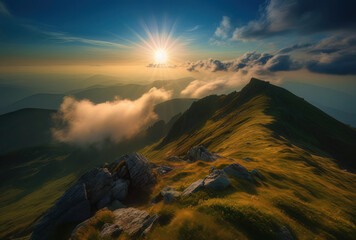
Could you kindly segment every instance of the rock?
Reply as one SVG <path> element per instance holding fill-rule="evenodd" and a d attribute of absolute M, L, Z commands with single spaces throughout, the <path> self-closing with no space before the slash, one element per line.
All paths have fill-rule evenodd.
<path fill-rule="evenodd" d="M 227 175 L 239 178 L 246 179 L 250 181 L 253 181 L 252 175 L 248 172 L 246 168 L 241 165 L 237 163 L 234 163 L 228 166 L 223 169 L 226 173 Z"/>
<path fill-rule="evenodd" d="M 155 183 L 156 179 L 153 173 L 149 162 L 145 157 L 140 154 L 136 153 L 134 153 L 127 159 L 125 161 L 127 165 L 130 177 L 130 181 L 133 187 L 138 189 L 145 190 L 148 188 L 152 187 Z"/>
<path fill-rule="evenodd" d="M 61 225 L 66 224 L 83 221 L 90 217 L 91 209 L 90 203 L 88 200 L 84 184 L 76 184 L 65 192 L 57 201 L 53 207 L 47 211 L 45 215 L 41 221 L 33 228 L 33 233 L 31 237 L 32 240 L 42 240 L 48 239 L 56 228 Z"/>
<path fill-rule="evenodd" d="M 143 232 L 142 235 L 145 235 L 149 233 L 152 229 L 154 225 L 158 222 L 159 217 L 160 216 L 156 214 L 154 215 L 144 224 L 148 226 L 146 228 Z"/>
<path fill-rule="evenodd" d="M 176 190 L 175 188 L 171 187 L 166 187 L 162 189 L 158 195 L 154 197 L 151 201 L 153 203 L 157 203 L 161 201 L 163 199 L 165 203 L 172 203 L 175 199 L 176 197 L 180 196 L 181 193 L 177 191 Z"/>
<path fill-rule="evenodd" d="M 189 160 L 194 162 L 197 161 L 201 160 L 207 162 L 214 162 L 217 158 L 212 154 L 203 146 L 198 146 L 191 148 L 187 153 L 187 157 Z"/>
<path fill-rule="evenodd" d="M 97 205 L 97 209 L 101 209 L 105 207 L 109 204 L 110 204 L 111 200 L 111 193 L 109 192 L 108 194 L 104 196 L 101 200 L 98 201 Z"/>
<path fill-rule="evenodd" d="M 203 180 L 204 179 L 200 179 L 198 180 L 190 185 L 190 186 L 183 191 L 182 196 L 187 196 L 195 192 L 196 192 L 202 188 L 203 188 L 204 183 Z"/>
<path fill-rule="evenodd" d="M 254 160 L 248 157 L 244 157 L 246 158 L 241 159 L 247 162 L 249 162 L 254 161 Z"/>
<path fill-rule="evenodd" d="M 126 207 L 124 204 L 117 200 L 113 200 L 115 201 L 112 201 L 110 205 L 108 206 L 109 210 L 113 211 L 117 209 L 123 208 L 127 208 Z"/>
<path fill-rule="evenodd" d="M 117 179 L 114 184 L 113 188 L 111 190 L 113 198 L 119 200 L 123 200 L 127 197 L 128 193 L 129 184 L 129 180 L 123 179 Z"/>
<path fill-rule="evenodd" d="M 175 156 L 167 158 L 167 161 L 172 162 L 178 162 L 182 160 L 179 158 L 180 157 Z"/>
<path fill-rule="evenodd" d="M 277 234 L 277 239 L 280 240 L 294 240 L 294 238 L 287 227 L 286 226 L 282 226 Z"/>
<path fill-rule="evenodd" d="M 161 175 L 166 174 L 168 172 L 172 171 L 173 169 L 173 168 L 166 166 L 159 166 L 157 169 L 157 173 Z"/>
<path fill-rule="evenodd" d="M 116 238 L 121 234 L 123 230 L 117 225 L 113 224 L 105 224 L 100 234 L 101 238 Z"/>
<path fill-rule="evenodd" d="M 92 203 L 90 204 L 95 204 L 105 196 L 110 191 L 113 184 L 114 183 L 111 174 L 108 170 L 107 168 L 95 168 L 83 175 L 78 181 L 78 183 L 86 184 L 85 185 L 89 201 Z"/>
<path fill-rule="evenodd" d="M 164 202 L 165 204 L 169 204 L 174 202 L 175 200 L 175 196 L 171 193 L 167 193 L 163 196 Z"/>
<path fill-rule="evenodd" d="M 252 175 L 260 179 L 260 180 L 264 180 L 265 178 L 264 177 L 258 170 L 254 169 L 251 171 L 251 173 Z"/>
<path fill-rule="evenodd" d="M 146 229 L 151 229 L 153 224 L 156 220 L 157 216 L 150 216 L 146 211 L 140 210 L 133 208 L 121 208 L 123 209 L 118 209 L 113 212 L 114 216 L 115 216 L 114 223 L 116 225 L 120 228 L 131 237 L 141 236 L 144 232 L 147 233 Z"/>
<path fill-rule="evenodd" d="M 212 166 L 209 171 L 209 173 L 211 173 L 215 170 L 215 166 Z"/>
<path fill-rule="evenodd" d="M 157 168 L 159 166 L 157 164 L 150 162 L 150 167 L 153 168 Z"/>
<path fill-rule="evenodd" d="M 204 187 L 209 188 L 215 190 L 221 190 L 227 188 L 231 183 L 228 177 L 224 171 L 222 170 L 215 170 L 207 176 L 204 180 L 204 184 L 203 182 Z"/>
<path fill-rule="evenodd" d="M 121 156 L 119 159 L 112 163 L 109 167 L 110 172 L 111 172 L 114 179 L 115 180 L 120 178 L 123 179 L 129 179 L 129 175 L 128 168 L 126 162 L 126 161 L 129 157 L 129 156 L 125 154 L 126 155 Z"/>
<path fill-rule="evenodd" d="M 77 238 L 77 233 L 81 231 L 81 229 L 86 227 L 88 224 L 90 220 L 91 219 L 88 219 L 84 221 L 77 225 L 72 232 L 70 238 L 70 240 L 79 240 L 78 236 Z"/>

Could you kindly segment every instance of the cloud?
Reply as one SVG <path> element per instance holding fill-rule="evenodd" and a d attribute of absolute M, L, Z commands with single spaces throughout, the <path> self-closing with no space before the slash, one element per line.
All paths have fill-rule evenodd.
<path fill-rule="evenodd" d="M 217 60 L 212 58 L 205 60 L 201 60 L 194 62 L 188 62 L 184 65 L 188 71 L 204 71 L 215 72 L 220 71 L 233 72 L 244 71 L 242 72 L 252 71 L 267 74 L 271 72 L 298 70 L 303 66 L 301 64 L 291 59 L 292 58 L 288 55 L 277 54 L 275 55 L 268 53 L 247 52 L 242 56 L 238 58 L 232 60 L 224 61 Z"/>
<path fill-rule="evenodd" d="M 217 79 L 213 81 L 208 81 L 196 80 L 191 82 L 181 93 L 182 95 L 186 96 L 190 96 L 196 98 L 200 98 L 200 97 L 208 95 L 212 93 L 215 93 L 220 90 L 224 90 L 226 89 L 228 85 L 228 81 L 226 80 L 221 79 Z"/>
<path fill-rule="evenodd" d="M 317 43 L 311 44 L 304 44 L 294 45 L 283 49 L 278 52 L 293 52 L 297 51 L 303 53 L 303 57 L 305 60 L 305 65 L 308 70 L 312 72 L 328 74 L 337 74 L 339 75 L 356 74 L 356 34 L 352 33 L 339 33 L 323 39 Z"/>
<path fill-rule="evenodd" d="M 78 101 L 70 97 L 66 97 L 63 102 L 58 113 L 55 118 L 63 127 L 52 129 L 53 136 L 59 141 L 83 146 L 89 144 L 96 144 L 108 139 L 117 142 L 131 138 L 137 134 L 158 117 L 153 110 L 156 103 L 170 98 L 171 94 L 163 89 L 152 88 L 149 92 L 145 93 L 138 99 L 133 101 L 127 99 L 95 104 L 88 100 L 84 100 Z"/>
<path fill-rule="evenodd" d="M 162 64 L 151 63 L 149 64 L 145 67 L 152 68 L 176 68 L 177 66 L 178 65 L 174 65 Z"/>
<path fill-rule="evenodd" d="M 11 15 L 5 4 L 1 1 L 0 2 L 0 15 L 8 16 L 12 16 Z"/>
<path fill-rule="evenodd" d="M 235 29 L 233 36 L 233 40 L 242 40 L 261 39 L 289 32 L 296 32 L 300 34 L 306 34 L 322 32 L 339 31 L 354 31 L 356 24 L 356 14 L 353 13 L 356 6 L 356 2 L 352 0 L 344 0 L 340 1 L 330 0 L 325 0 L 321 2 L 317 1 L 303 0 L 270 0 L 263 10 L 259 19 L 251 21 L 246 25 Z"/>
<path fill-rule="evenodd" d="M 228 38 L 228 35 L 231 29 L 231 27 L 230 18 L 226 16 L 223 16 L 223 18 L 219 26 L 216 30 L 214 34 L 215 36 L 219 38 L 224 39 Z"/>
<path fill-rule="evenodd" d="M 189 32 L 192 32 L 198 30 L 200 27 L 200 25 L 197 25 L 193 27 L 185 31 Z"/>

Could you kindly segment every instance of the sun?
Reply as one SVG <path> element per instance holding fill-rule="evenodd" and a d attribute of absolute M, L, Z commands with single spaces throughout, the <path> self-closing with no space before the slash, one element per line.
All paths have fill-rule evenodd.
<path fill-rule="evenodd" d="M 163 64 L 167 63 L 167 56 L 166 52 L 162 49 L 159 49 L 155 51 L 154 55 L 155 63 L 158 64 Z"/>

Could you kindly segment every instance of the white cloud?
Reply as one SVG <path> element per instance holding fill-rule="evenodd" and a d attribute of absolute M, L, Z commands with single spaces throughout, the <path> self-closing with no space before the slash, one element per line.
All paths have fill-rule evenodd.
<path fill-rule="evenodd" d="M 223 18 L 219 26 L 216 30 L 214 34 L 217 38 L 223 39 L 227 39 L 229 35 L 230 31 L 232 27 L 231 28 L 230 18 L 226 16 L 223 16 Z"/>
<path fill-rule="evenodd" d="M 53 136 L 59 141 L 79 145 L 96 144 L 108 139 L 117 142 L 131 138 L 137 134 L 154 121 L 157 117 L 153 110 L 156 103 L 162 101 L 169 99 L 172 93 L 161 89 L 152 88 L 149 92 L 145 93 L 138 99 L 133 101 L 127 99 L 95 104 L 88 100 L 84 100 L 78 101 L 70 97 L 66 97 L 63 102 L 58 113 L 55 118 L 63 127 L 52 129 Z"/>

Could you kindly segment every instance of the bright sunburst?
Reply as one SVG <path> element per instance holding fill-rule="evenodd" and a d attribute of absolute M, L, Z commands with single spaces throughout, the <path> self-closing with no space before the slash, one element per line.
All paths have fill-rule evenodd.
<path fill-rule="evenodd" d="M 154 56 L 155 64 L 166 64 L 167 62 L 167 56 L 166 52 L 162 49 L 159 49 L 155 51 Z"/>

